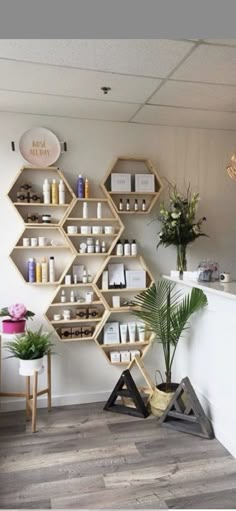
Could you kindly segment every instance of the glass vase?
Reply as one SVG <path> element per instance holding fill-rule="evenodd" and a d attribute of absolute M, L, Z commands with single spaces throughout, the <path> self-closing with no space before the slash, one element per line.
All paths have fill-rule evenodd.
<path fill-rule="evenodd" d="M 179 274 L 183 274 L 183 272 L 187 270 L 187 266 L 186 251 L 186 245 L 177 245 L 177 270 L 181 273 Z"/>

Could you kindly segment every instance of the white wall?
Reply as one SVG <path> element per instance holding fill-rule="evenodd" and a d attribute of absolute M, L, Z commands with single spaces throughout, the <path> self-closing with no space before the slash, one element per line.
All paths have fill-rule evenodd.
<path fill-rule="evenodd" d="M 236 145 L 234 132 L 135 125 L 18 114 L 6 114 L 0 113 L 0 175 L 1 179 L 0 196 L 0 307 L 19 301 L 23 302 L 32 310 L 37 313 L 37 324 L 43 323 L 43 313 L 49 305 L 54 290 L 31 287 L 23 282 L 8 256 L 23 228 L 22 222 L 7 198 L 6 194 L 22 163 L 19 154 L 11 151 L 10 140 L 18 141 L 21 134 L 27 129 L 38 124 L 53 130 L 61 140 L 66 140 L 68 144 L 68 153 L 61 156 L 58 164 L 71 184 L 74 187 L 78 173 L 87 175 L 97 187 L 114 157 L 121 155 L 145 156 L 153 161 L 161 175 L 182 187 L 190 182 L 193 189 L 199 191 L 202 199 L 199 214 L 207 217 L 206 229 L 211 237 L 197 240 L 188 252 L 189 269 L 194 269 L 200 258 L 213 257 L 221 263 L 222 269 L 232 271 L 236 275 L 235 265 L 236 253 L 236 233 L 235 210 L 236 184 L 228 178 L 224 169 Z M 93 343 L 63 344 L 57 342 L 56 347 L 58 354 L 53 360 L 53 387 L 54 403 L 69 403 L 104 399 L 111 390 L 120 373 L 120 369 L 110 366 L 103 355 Z M 150 223 L 151 219 L 157 217 L 158 207 L 149 217 L 129 218 L 127 228 L 127 236 L 138 238 L 141 253 L 155 275 L 166 273 L 175 268 L 176 253 L 174 248 L 156 250 L 158 226 L 156 222 Z M 3 380 L 3 388 L 16 385 L 21 388 L 24 380 L 16 375 L 16 361 L 4 361 Z M 146 356 L 145 362 L 152 375 L 160 359 L 156 348 Z M 11 400 L 3 405 L 9 409 L 21 405 Z"/>

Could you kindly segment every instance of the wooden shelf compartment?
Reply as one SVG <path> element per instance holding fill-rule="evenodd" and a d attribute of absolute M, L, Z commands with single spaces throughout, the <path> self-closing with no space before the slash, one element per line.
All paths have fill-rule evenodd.
<path fill-rule="evenodd" d="M 13 205 L 18 207 L 36 207 L 34 208 L 40 207 L 51 208 L 49 207 L 58 208 L 68 208 L 70 205 L 70 203 L 60 204 L 47 204 L 40 202 L 29 203 L 25 202 L 13 202 Z"/>
<path fill-rule="evenodd" d="M 130 348 L 132 349 L 136 347 L 141 347 L 149 345 L 149 341 L 139 342 L 141 341 L 137 341 L 132 343 L 131 342 L 111 344 L 107 345 L 108 344 L 100 344 L 101 348 L 104 350 L 112 350 L 119 351 L 119 349 L 124 350 L 129 350 Z"/>
<path fill-rule="evenodd" d="M 85 306 L 92 307 L 95 305 L 102 305 L 102 302 L 98 300 L 94 301 L 90 304 L 89 304 L 85 302 L 54 302 L 50 304 L 50 308 L 53 307 L 63 307 L 68 306 L 72 307 Z"/>
<path fill-rule="evenodd" d="M 69 325 L 74 325 L 85 324 L 96 323 L 101 321 L 102 317 L 99 317 L 97 318 L 82 319 L 76 318 L 69 320 L 60 320 L 56 321 L 54 320 L 50 320 L 51 324 L 54 325 L 60 324 Z"/>

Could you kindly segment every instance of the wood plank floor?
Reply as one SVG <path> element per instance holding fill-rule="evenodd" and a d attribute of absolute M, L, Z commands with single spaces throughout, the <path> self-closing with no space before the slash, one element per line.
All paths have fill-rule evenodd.
<path fill-rule="evenodd" d="M 0 414 L 0 509 L 6 509 L 105 509 L 185 509 L 217 508 L 236 509 L 236 461 L 217 440 L 207 440 L 159 427 L 155 418 L 141 419 L 105 412 L 101 403 L 54 408 L 50 414 L 45 410 L 38 410 L 38 433 L 32 434 L 30 430 L 30 422 L 26 424 L 24 412 L 4 413 Z"/>

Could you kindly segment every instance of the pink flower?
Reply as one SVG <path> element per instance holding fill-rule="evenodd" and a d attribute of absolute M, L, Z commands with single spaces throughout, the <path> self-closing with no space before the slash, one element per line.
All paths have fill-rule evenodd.
<path fill-rule="evenodd" d="M 16 321 L 24 318 L 25 315 L 27 311 L 26 307 L 22 304 L 15 304 L 8 307 L 8 309 L 9 314 L 12 318 L 12 319 Z"/>

